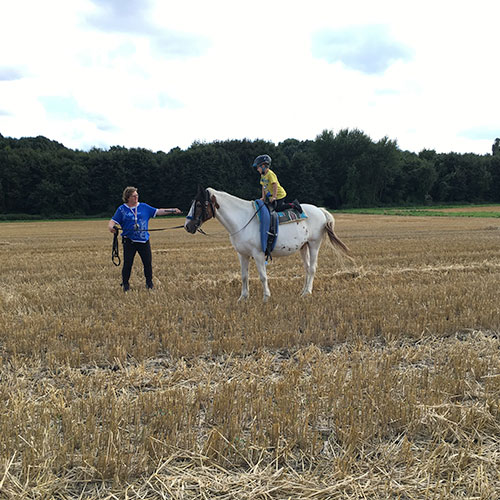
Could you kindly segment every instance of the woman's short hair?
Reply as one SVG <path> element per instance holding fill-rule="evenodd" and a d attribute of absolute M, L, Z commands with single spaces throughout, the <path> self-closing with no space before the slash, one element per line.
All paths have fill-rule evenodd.
<path fill-rule="evenodd" d="M 122 197 L 124 203 L 127 203 L 129 198 L 133 193 L 137 191 L 137 188 L 132 186 L 129 186 L 124 189 Z"/>

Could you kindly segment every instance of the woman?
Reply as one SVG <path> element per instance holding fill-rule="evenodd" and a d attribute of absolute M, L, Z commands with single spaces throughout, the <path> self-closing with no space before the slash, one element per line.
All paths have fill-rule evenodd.
<path fill-rule="evenodd" d="M 144 203 L 139 203 L 139 198 L 137 188 L 130 186 L 125 188 L 122 198 L 124 202 L 116 211 L 114 215 L 110 220 L 108 224 L 108 229 L 113 234 L 119 230 L 114 227 L 119 224 L 122 229 L 123 255 L 122 280 L 121 286 L 126 293 L 129 289 L 129 280 L 134 259 L 136 252 L 138 252 L 142 260 L 146 282 L 146 288 L 153 289 L 152 272 L 152 254 L 150 245 L 148 227 L 149 219 L 158 215 L 179 214 L 182 212 L 177 208 L 164 208 L 156 209 Z"/>

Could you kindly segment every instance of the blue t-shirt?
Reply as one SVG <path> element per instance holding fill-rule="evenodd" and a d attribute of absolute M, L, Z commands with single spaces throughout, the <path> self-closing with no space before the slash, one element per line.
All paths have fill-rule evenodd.
<path fill-rule="evenodd" d="M 148 227 L 149 219 L 156 216 L 158 210 L 144 203 L 138 203 L 137 207 L 131 208 L 126 204 L 122 204 L 116 211 L 111 219 L 122 227 L 122 235 L 130 239 L 135 242 L 140 242 L 144 243 L 148 241 L 150 235 L 148 231 Z"/>

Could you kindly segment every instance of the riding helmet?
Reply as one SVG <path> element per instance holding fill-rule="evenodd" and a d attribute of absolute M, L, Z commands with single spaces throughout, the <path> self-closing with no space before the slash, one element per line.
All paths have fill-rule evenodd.
<path fill-rule="evenodd" d="M 266 154 L 256 157 L 252 165 L 255 169 L 256 168 L 262 165 L 266 165 L 269 169 L 269 167 L 272 161 L 270 156 Z"/>

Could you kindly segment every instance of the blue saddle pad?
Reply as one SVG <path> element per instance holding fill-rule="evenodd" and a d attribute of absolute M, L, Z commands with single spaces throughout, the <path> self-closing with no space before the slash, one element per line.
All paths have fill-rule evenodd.
<path fill-rule="evenodd" d="M 264 204 L 262 200 L 258 199 L 254 201 L 260 223 L 261 249 L 265 253 L 267 248 L 267 244 L 269 233 L 271 218 L 268 207 Z M 276 230 L 276 237 L 273 242 L 272 246 L 271 251 L 273 250 L 276 244 L 278 232 L 278 226 Z"/>
<path fill-rule="evenodd" d="M 262 200 L 258 199 L 254 201 L 260 223 L 261 246 L 264 253 L 266 252 L 271 218 L 269 210 Z M 288 209 L 282 212 L 277 212 L 278 216 L 276 232 L 276 237 L 273 241 L 271 251 L 273 250 L 276 244 L 278 236 L 279 226 L 280 224 L 284 224 L 292 222 L 297 222 L 308 217 L 304 212 L 300 213 L 293 209 Z"/>

